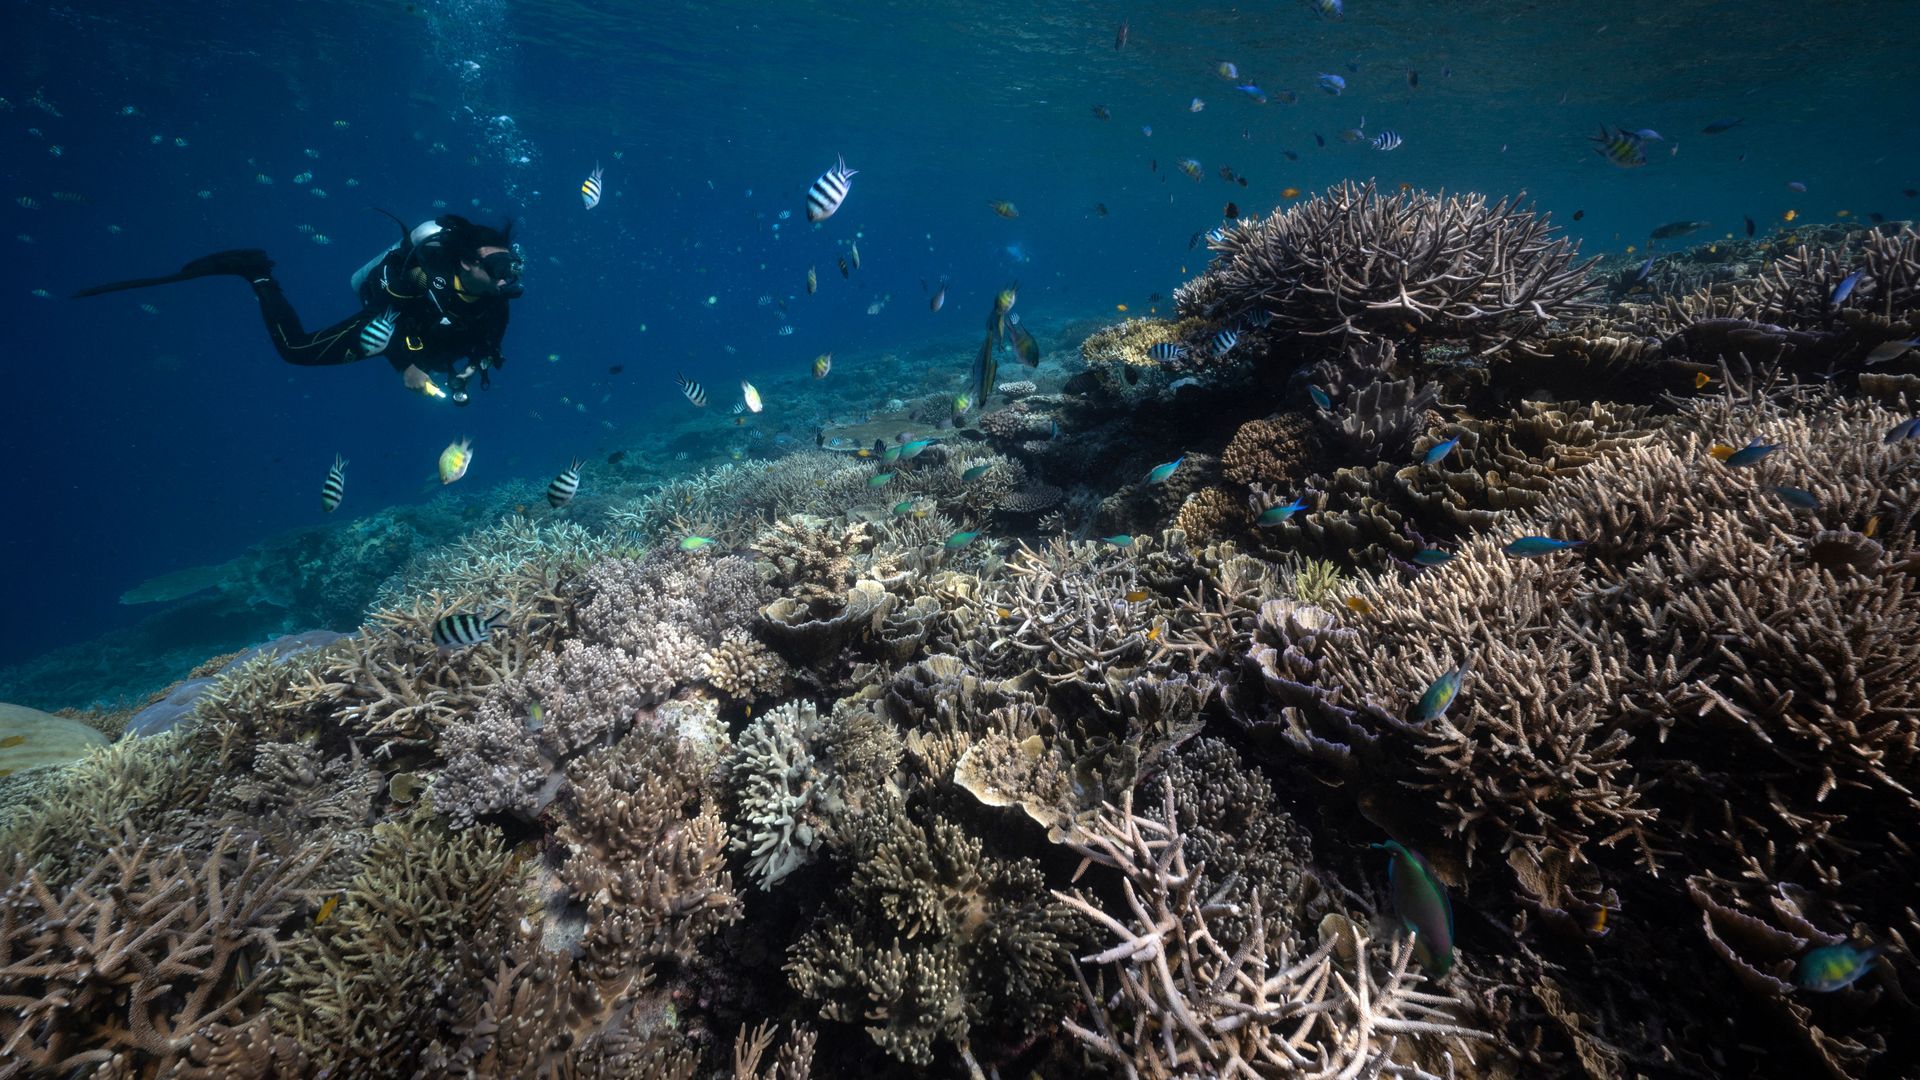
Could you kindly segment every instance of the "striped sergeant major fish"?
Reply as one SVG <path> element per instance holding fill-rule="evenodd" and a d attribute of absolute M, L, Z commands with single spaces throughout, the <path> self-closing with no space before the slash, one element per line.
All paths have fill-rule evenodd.
<path fill-rule="evenodd" d="M 546 489 L 546 496 L 550 504 L 556 509 L 566 506 L 577 492 L 580 481 L 580 469 L 583 463 L 576 458 L 567 470 L 561 472 L 552 479 Z"/>
<path fill-rule="evenodd" d="M 1588 138 L 1597 143 L 1596 152 L 1613 164 L 1622 168 L 1631 168 L 1646 165 L 1646 159 L 1642 149 L 1642 140 L 1623 130 L 1611 131 L 1603 123 L 1600 135 Z"/>
<path fill-rule="evenodd" d="M 597 162 L 590 175 L 583 183 L 580 189 L 585 209 L 591 210 L 597 206 L 601 200 L 603 171 Z"/>
<path fill-rule="evenodd" d="M 823 173 L 810 187 L 807 194 L 807 210 L 809 221 L 820 222 L 833 215 L 844 201 L 850 190 L 850 180 L 857 172 L 846 167 L 843 157 L 837 157 L 836 166 Z"/>
<path fill-rule="evenodd" d="M 322 507 L 324 512 L 332 512 L 339 506 L 344 494 L 344 470 L 348 463 L 340 454 L 336 453 L 335 461 L 327 473 L 322 486 Z"/>
<path fill-rule="evenodd" d="M 1237 345 L 1239 338 L 1238 333 L 1230 328 L 1224 328 L 1215 334 L 1211 340 L 1212 350 L 1216 357 L 1224 357 Z"/>
<path fill-rule="evenodd" d="M 676 381 L 685 397 L 696 407 L 705 407 L 707 403 L 707 397 L 705 389 L 697 382 L 685 378 L 683 374 L 676 374 Z"/>
<path fill-rule="evenodd" d="M 1151 346 L 1148 350 L 1149 356 L 1156 361 L 1167 362 L 1178 360 L 1184 358 L 1186 354 L 1185 346 L 1176 342 L 1162 342 Z"/>
<path fill-rule="evenodd" d="M 469 647 L 489 640 L 492 631 L 506 623 L 506 609 L 501 609 L 486 617 L 476 613 L 461 612 L 448 615 L 436 620 L 432 626 L 431 637 L 434 644 L 443 649 L 449 649 Z"/>
<path fill-rule="evenodd" d="M 1390 129 L 1379 133 L 1371 140 L 1371 144 L 1374 149 L 1382 151 L 1390 151 L 1400 146 L 1404 140 Z"/>
<path fill-rule="evenodd" d="M 397 312 L 390 307 L 385 313 L 367 323 L 362 329 L 359 340 L 364 357 L 370 357 L 381 354 L 388 346 L 394 334 L 397 320 Z"/>

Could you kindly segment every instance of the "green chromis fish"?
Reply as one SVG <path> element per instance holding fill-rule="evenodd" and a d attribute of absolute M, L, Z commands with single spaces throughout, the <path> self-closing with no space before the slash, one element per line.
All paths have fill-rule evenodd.
<path fill-rule="evenodd" d="M 1765 444 L 1756 436 L 1751 438 L 1747 445 L 1726 456 L 1722 464 L 1729 468 L 1749 467 L 1756 464 L 1779 448 L 1779 444 Z"/>
<path fill-rule="evenodd" d="M 1439 443 L 1428 449 L 1422 457 L 1422 465 L 1435 465 L 1445 459 L 1459 444 L 1459 437 L 1454 437 Z"/>
<path fill-rule="evenodd" d="M 716 540 L 695 535 L 690 535 L 679 541 L 679 548 L 683 551 L 694 551 L 715 544 Z"/>
<path fill-rule="evenodd" d="M 934 440 L 918 440 L 906 443 L 899 448 L 899 457 L 904 460 L 910 460 L 918 456 L 934 443 Z"/>
<path fill-rule="evenodd" d="M 897 516 L 903 516 L 912 512 L 914 508 L 914 501 L 911 499 L 906 499 L 894 505 L 892 509 L 892 513 Z"/>
<path fill-rule="evenodd" d="M 1432 682 L 1420 698 L 1416 708 L 1416 718 L 1422 722 L 1430 722 L 1443 716 L 1457 696 L 1466 670 L 1464 664 L 1443 674 Z"/>
<path fill-rule="evenodd" d="M 1256 519 L 1256 524 L 1261 527 L 1275 527 L 1287 521 L 1293 514 L 1306 507 L 1304 500 L 1296 498 L 1291 503 L 1269 507 L 1261 512 Z"/>
<path fill-rule="evenodd" d="M 1415 957 L 1435 978 L 1446 975 L 1453 962 L 1454 921 L 1449 898 L 1424 858 L 1394 840 L 1370 846 L 1390 852 L 1389 877 L 1391 898 L 1396 915 L 1407 929 L 1415 934 Z"/>
<path fill-rule="evenodd" d="M 1454 553 L 1435 548 L 1421 548 L 1412 557 L 1412 561 L 1420 566 L 1435 567 L 1443 565 L 1456 557 Z"/>
<path fill-rule="evenodd" d="M 967 469 L 960 475 L 963 482 L 972 482 L 981 478 L 991 469 L 991 464 L 980 464 Z"/>
<path fill-rule="evenodd" d="M 947 550 L 958 550 L 967 546 L 978 537 L 979 531 L 963 531 L 955 533 L 946 539 L 945 546 Z"/>
<path fill-rule="evenodd" d="M 1776 485 L 1770 490 L 1783 501 L 1798 509 L 1809 510 L 1817 510 L 1819 506 L 1818 498 L 1811 492 L 1805 489 L 1784 485 Z"/>
<path fill-rule="evenodd" d="M 1184 455 L 1172 461 L 1155 467 L 1145 476 L 1145 482 L 1150 485 L 1156 485 L 1164 483 L 1172 476 L 1184 460 Z"/>
<path fill-rule="evenodd" d="M 884 449 L 881 454 L 883 462 L 890 463 L 895 462 L 901 458 L 903 447 L 895 445 Z"/>
<path fill-rule="evenodd" d="M 879 488 L 884 486 L 895 476 L 894 472 L 889 471 L 876 474 L 867 480 L 867 486 L 870 488 Z"/>
<path fill-rule="evenodd" d="M 1542 536 L 1523 536 L 1508 543 L 1502 549 L 1509 557 L 1522 558 L 1539 557 L 1570 549 L 1585 544 L 1584 540 L 1565 541 Z"/>
<path fill-rule="evenodd" d="M 1327 392 L 1316 385 L 1308 385 L 1308 391 L 1311 399 L 1316 406 L 1324 411 L 1331 411 L 1333 403 Z"/>
<path fill-rule="evenodd" d="M 1122 549 L 1133 547 L 1136 538 L 1127 534 L 1119 534 L 1102 538 L 1102 542 Z"/>
<path fill-rule="evenodd" d="M 1816 992 L 1833 992 L 1849 986 L 1867 973 L 1879 949 L 1872 947 L 1863 950 L 1846 943 L 1812 949 L 1801 957 L 1796 966 L 1793 979 L 1801 988 Z"/>

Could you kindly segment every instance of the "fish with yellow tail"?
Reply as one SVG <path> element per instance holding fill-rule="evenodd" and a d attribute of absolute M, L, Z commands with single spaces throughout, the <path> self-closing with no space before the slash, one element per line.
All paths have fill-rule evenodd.
<path fill-rule="evenodd" d="M 1812 949 L 1798 960 L 1794 974 L 1794 981 L 1803 989 L 1815 992 L 1833 992 L 1849 986 L 1867 973 L 1879 951 L 1877 947 L 1862 949 L 1846 943 Z"/>
<path fill-rule="evenodd" d="M 750 382 L 743 380 L 741 384 L 744 403 L 748 411 L 756 414 L 762 412 L 763 404 L 760 393 Z"/>
<path fill-rule="evenodd" d="M 1430 722 L 1442 717 L 1456 698 L 1467 668 L 1463 665 L 1444 673 L 1430 684 L 1416 705 L 1416 718 L 1422 722 Z"/>
<path fill-rule="evenodd" d="M 1012 202 L 1003 200 L 989 200 L 987 205 L 996 215 L 1009 219 L 1014 219 L 1020 216 L 1017 207 Z"/>
<path fill-rule="evenodd" d="M 829 352 L 816 357 L 812 365 L 812 377 L 816 380 L 822 380 L 826 378 L 832 369 L 832 356 Z"/>
<path fill-rule="evenodd" d="M 816 267 L 810 266 L 806 274 L 806 290 L 809 295 L 816 294 L 818 287 L 818 281 Z"/>
<path fill-rule="evenodd" d="M 990 342 L 997 343 L 1005 337 L 1006 318 L 1017 300 L 1018 282 L 1015 281 L 996 295 L 994 306 L 987 323 Z"/>
<path fill-rule="evenodd" d="M 471 441 L 465 437 L 451 444 L 443 451 L 438 460 L 438 473 L 440 481 L 443 485 L 452 483 L 462 478 L 467 472 L 471 463 Z"/>

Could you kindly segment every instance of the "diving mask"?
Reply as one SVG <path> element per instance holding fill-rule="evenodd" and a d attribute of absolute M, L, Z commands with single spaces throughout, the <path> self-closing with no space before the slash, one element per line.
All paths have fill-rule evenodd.
<path fill-rule="evenodd" d="M 516 298 L 524 293 L 524 286 L 520 280 L 520 274 L 524 267 L 523 261 L 512 251 L 495 251 L 479 260 L 479 264 L 494 283 L 493 292 L 506 299 Z"/>

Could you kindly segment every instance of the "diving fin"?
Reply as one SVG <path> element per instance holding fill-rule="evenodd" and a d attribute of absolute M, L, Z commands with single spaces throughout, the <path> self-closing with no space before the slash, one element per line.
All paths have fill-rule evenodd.
<path fill-rule="evenodd" d="M 262 249 L 236 249 L 212 254 L 189 262 L 176 274 L 158 277 L 126 280 L 98 285 L 77 291 L 72 295 L 77 298 L 161 285 L 211 276 L 237 276 L 252 280 L 269 277 L 274 263 Z"/>

